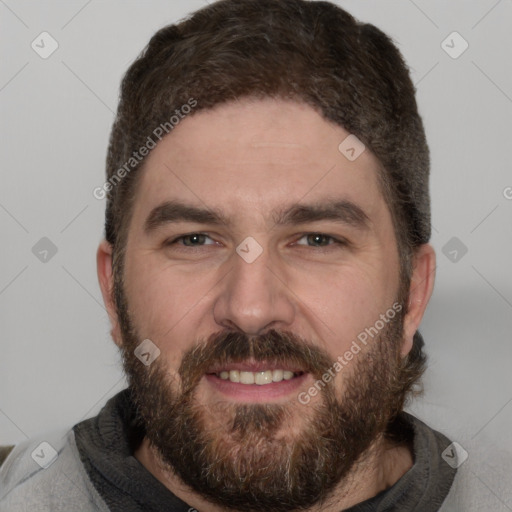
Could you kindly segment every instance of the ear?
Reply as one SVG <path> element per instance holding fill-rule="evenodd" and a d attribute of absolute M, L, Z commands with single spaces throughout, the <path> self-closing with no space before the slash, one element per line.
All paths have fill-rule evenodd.
<path fill-rule="evenodd" d="M 424 244 L 418 247 L 413 257 L 413 270 L 410 283 L 408 303 L 408 309 L 404 319 L 403 340 L 401 355 L 406 356 L 412 348 L 414 335 L 418 329 L 429 301 L 432 294 L 435 279 L 436 257 L 433 247 L 429 244 Z"/>
<path fill-rule="evenodd" d="M 102 240 L 97 251 L 97 274 L 100 287 L 111 325 L 111 335 L 115 343 L 120 347 L 122 346 L 122 340 L 117 313 L 113 297 L 114 282 L 113 278 L 112 261 L 112 245 L 105 240 Z"/>

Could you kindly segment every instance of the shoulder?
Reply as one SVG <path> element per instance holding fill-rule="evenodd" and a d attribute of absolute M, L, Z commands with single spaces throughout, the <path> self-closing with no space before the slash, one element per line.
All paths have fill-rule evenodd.
<path fill-rule="evenodd" d="M 422 416 L 427 418 L 429 424 L 450 438 L 452 442 L 449 449 L 448 458 L 444 457 L 444 461 L 456 465 L 457 471 L 452 486 L 440 509 L 440 512 L 480 512 L 484 510 L 491 510 L 495 512 L 510 512 L 510 503 L 512 503 L 512 444 L 509 436 L 490 429 L 483 429 L 462 411 L 444 406 L 430 404 L 422 409 Z"/>
<path fill-rule="evenodd" d="M 499 446 L 488 439 L 482 438 L 475 442 L 468 441 L 463 448 L 466 458 L 458 468 L 456 476 L 451 489 L 441 508 L 441 512 L 463 511 L 468 512 L 479 512 L 483 510 L 491 510 L 495 512 L 507 512 L 511 510 L 509 505 L 512 501 L 512 452 L 504 446 Z"/>
<path fill-rule="evenodd" d="M 14 510 L 21 512 L 37 510 L 43 512 L 108 511 L 107 507 L 94 488 L 83 467 L 75 444 L 73 430 L 52 433 L 25 441 L 15 446 L 0 467 L 0 512 L 6 512 Z"/>

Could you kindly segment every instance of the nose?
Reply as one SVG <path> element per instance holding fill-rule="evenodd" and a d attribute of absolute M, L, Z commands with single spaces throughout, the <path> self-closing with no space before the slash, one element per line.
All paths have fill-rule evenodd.
<path fill-rule="evenodd" d="M 227 329 L 242 331 L 248 335 L 259 335 L 270 329 L 289 328 L 293 322 L 295 313 L 295 307 L 292 299 L 293 294 L 284 282 L 284 270 L 271 260 L 267 251 L 265 250 L 252 264 L 246 261 L 235 252 L 231 259 L 232 269 L 221 283 L 221 289 L 214 305 L 214 318 L 217 324 Z"/>

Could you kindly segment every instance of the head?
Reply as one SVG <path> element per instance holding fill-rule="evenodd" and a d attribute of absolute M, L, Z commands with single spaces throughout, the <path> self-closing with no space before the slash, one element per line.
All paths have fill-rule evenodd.
<path fill-rule="evenodd" d="M 160 30 L 125 75 L 107 159 L 106 239 L 98 250 L 98 276 L 112 322 L 112 335 L 122 351 L 124 364 L 147 436 L 164 465 L 205 498 L 232 508 L 288 510 L 321 501 L 359 464 L 377 440 L 392 435 L 387 428 L 402 408 L 424 370 L 425 358 L 417 330 L 433 287 L 434 254 L 429 241 L 428 150 L 408 71 L 394 43 L 374 26 L 360 23 L 332 3 L 297 0 L 225 0 L 206 7 L 183 22 Z M 146 366 L 134 351 L 147 338 L 157 358 Z M 234 383 L 224 378 L 254 378 L 255 369 L 258 384 Z M 357 142 L 357 152 L 345 153 L 347 140 Z M 266 384 L 273 371 L 279 383 Z"/>

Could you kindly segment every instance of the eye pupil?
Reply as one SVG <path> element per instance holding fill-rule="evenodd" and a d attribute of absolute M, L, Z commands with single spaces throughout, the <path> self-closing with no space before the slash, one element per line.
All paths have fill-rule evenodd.
<path fill-rule="evenodd" d="M 319 234 L 312 234 L 310 235 L 309 236 L 309 241 L 314 245 L 327 245 L 328 239 L 330 238 L 325 235 Z"/>
<path fill-rule="evenodd" d="M 185 245 L 195 245 L 199 243 L 203 243 L 205 238 L 205 235 L 199 234 L 194 234 L 184 237 L 183 241 Z M 189 242 L 191 243 L 186 243 Z"/>

